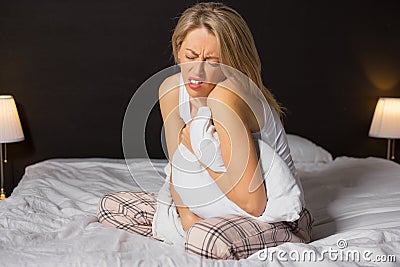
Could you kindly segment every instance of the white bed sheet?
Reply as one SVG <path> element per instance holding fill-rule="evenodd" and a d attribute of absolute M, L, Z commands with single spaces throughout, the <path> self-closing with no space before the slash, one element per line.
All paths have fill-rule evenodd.
<path fill-rule="evenodd" d="M 394 256 L 398 265 L 400 248 L 400 165 L 383 159 L 373 158 L 360 159 L 356 158 L 341 157 L 328 164 L 306 169 L 298 169 L 305 194 L 307 206 L 315 217 L 313 242 L 306 244 L 286 243 L 268 250 L 270 256 L 266 261 L 258 258 L 266 254 L 255 254 L 247 259 L 238 261 L 208 260 L 201 260 L 196 256 L 188 254 L 181 248 L 103 225 L 97 222 L 95 214 L 99 198 L 107 192 L 134 190 L 158 191 L 163 182 L 162 175 L 166 160 L 153 160 L 153 166 L 145 159 L 136 159 L 130 162 L 135 170 L 135 177 L 140 180 L 140 187 L 134 183 L 124 160 L 98 159 L 58 159 L 41 162 L 27 167 L 23 178 L 10 197 L 0 203 L 0 260 L 2 266 L 257 266 L 261 265 L 276 266 L 308 266 L 313 262 L 294 260 L 295 256 L 305 252 L 314 253 L 319 258 L 314 262 L 316 266 L 321 266 L 320 259 L 324 259 L 323 266 L 396 266 L 396 262 L 376 262 L 353 258 L 333 260 L 328 254 L 320 255 L 323 251 L 336 250 L 338 255 L 345 251 L 356 250 L 362 253 L 370 251 L 369 258 L 373 260 L 378 256 Z M 339 249 L 336 242 L 341 239 L 345 240 L 348 246 L 344 249 Z"/>

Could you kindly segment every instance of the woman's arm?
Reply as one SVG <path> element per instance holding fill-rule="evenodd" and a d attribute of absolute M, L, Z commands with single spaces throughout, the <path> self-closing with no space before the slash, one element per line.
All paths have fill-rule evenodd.
<path fill-rule="evenodd" d="M 159 89 L 159 97 L 160 109 L 162 114 L 166 139 L 169 161 L 172 162 L 172 157 L 180 142 L 180 133 L 185 124 L 179 115 L 179 81 L 177 77 L 171 76 L 162 83 Z M 170 184 L 171 195 L 179 213 L 182 225 L 186 232 L 195 222 L 202 220 L 202 218 L 191 212 L 188 207 L 185 206 L 179 195 L 176 191 L 172 183 L 172 169 L 171 167 Z"/>
<path fill-rule="evenodd" d="M 218 133 L 223 161 L 227 169 L 227 173 L 218 173 L 206 168 L 210 175 L 216 182 L 222 191 L 233 201 L 243 209 L 254 216 L 260 216 L 265 209 L 267 200 L 261 172 L 258 163 L 258 158 L 249 128 L 247 115 L 248 113 L 248 108 L 243 100 L 230 90 L 220 86 L 216 86 L 208 97 L 207 104 L 211 110 L 215 128 Z M 187 124 L 183 131 L 183 143 L 193 152 L 190 143 L 190 128 Z"/>

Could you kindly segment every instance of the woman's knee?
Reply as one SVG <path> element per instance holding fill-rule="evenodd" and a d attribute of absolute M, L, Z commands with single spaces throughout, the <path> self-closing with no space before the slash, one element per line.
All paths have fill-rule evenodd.
<path fill-rule="evenodd" d="M 124 192 L 117 192 L 109 193 L 103 196 L 100 200 L 98 206 L 97 212 L 97 216 L 100 222 L 111 217 L 121 216 L 126 217 L 138 223 L 147 224 L 151 221 L 154 215 L 156 208 L 156 198 L 152 194 L 143 192 Z"/>
<path fill-rule="evenodd" d="M 218 259 L 233 259 L 234 251 L 233 253 L 234 248 L 232 244 L 229 239 L 224 232 L 220 230 L 218 226 L 213 222 L 208 222 L 207 220 L 203 220 L 192 225 L 189 229 L 186 234 L 185 250 L 188 252 L 193 253 L 205 258 Z"/>
<path fill-rule="evenodd" d="M 100 198 L 97 210 L 96 215 L 99 220 L 104 220 L 105 215 L 111 212 L 117 211 L 119 208 L 119 204 L 117 200 L 116 195 L 119 193 L 107 193 L 107 194 Z"/>

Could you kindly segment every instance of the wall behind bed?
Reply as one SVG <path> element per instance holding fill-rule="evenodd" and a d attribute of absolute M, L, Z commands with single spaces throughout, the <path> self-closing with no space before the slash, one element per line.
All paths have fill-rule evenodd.
<path fill-rule="evenodd" d="M 0 2 L 0 93 L 15 95 L 26 138 L 24 142 L 8 145 L 10 162 L 6 167 L 6 189 L 9 194 L 19 181 L 27 165 L 50 158 L 71 157 L 99 157 L 122 158 L 121 129 L 125 110 L 136 89 L 153 74 L 172 64 L 170 37 L 178 15 L 195 1 L 56 1 L 52 0 Z M 358 157 L 385 156 L 385 140 L 368 138 L 368 131 L 375 106 L 379 96 L 400 97 L 400 4 L 397 0 L 373 1 L 275 1 L 271 0 L 248 2 L 250 1 L 223 1 L 238 10 L 248 23 L 253 33 L 263 65 L 263 75 L 265 83 L 281 103 L 288 109 L 285 121 L 287 132 L 302 135 L 323 146 L 335 156 L 345 155 Z M 160 140 L 161 118 L 157 105 L 150 116 L 146 134 L 149 156 L 155 158 L 164 158 Z"/>

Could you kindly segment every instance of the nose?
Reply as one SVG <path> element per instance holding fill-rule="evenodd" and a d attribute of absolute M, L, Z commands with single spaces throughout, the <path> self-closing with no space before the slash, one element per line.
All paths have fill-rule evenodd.
<path fill-rule="evenodd" d="M 194 64 L 193 69 L 194 74 L 199 77 L 204 77 L 205 71 L 205 60 L 200 60 L 202 61 L 197 61 L 192 64 Z"/>

